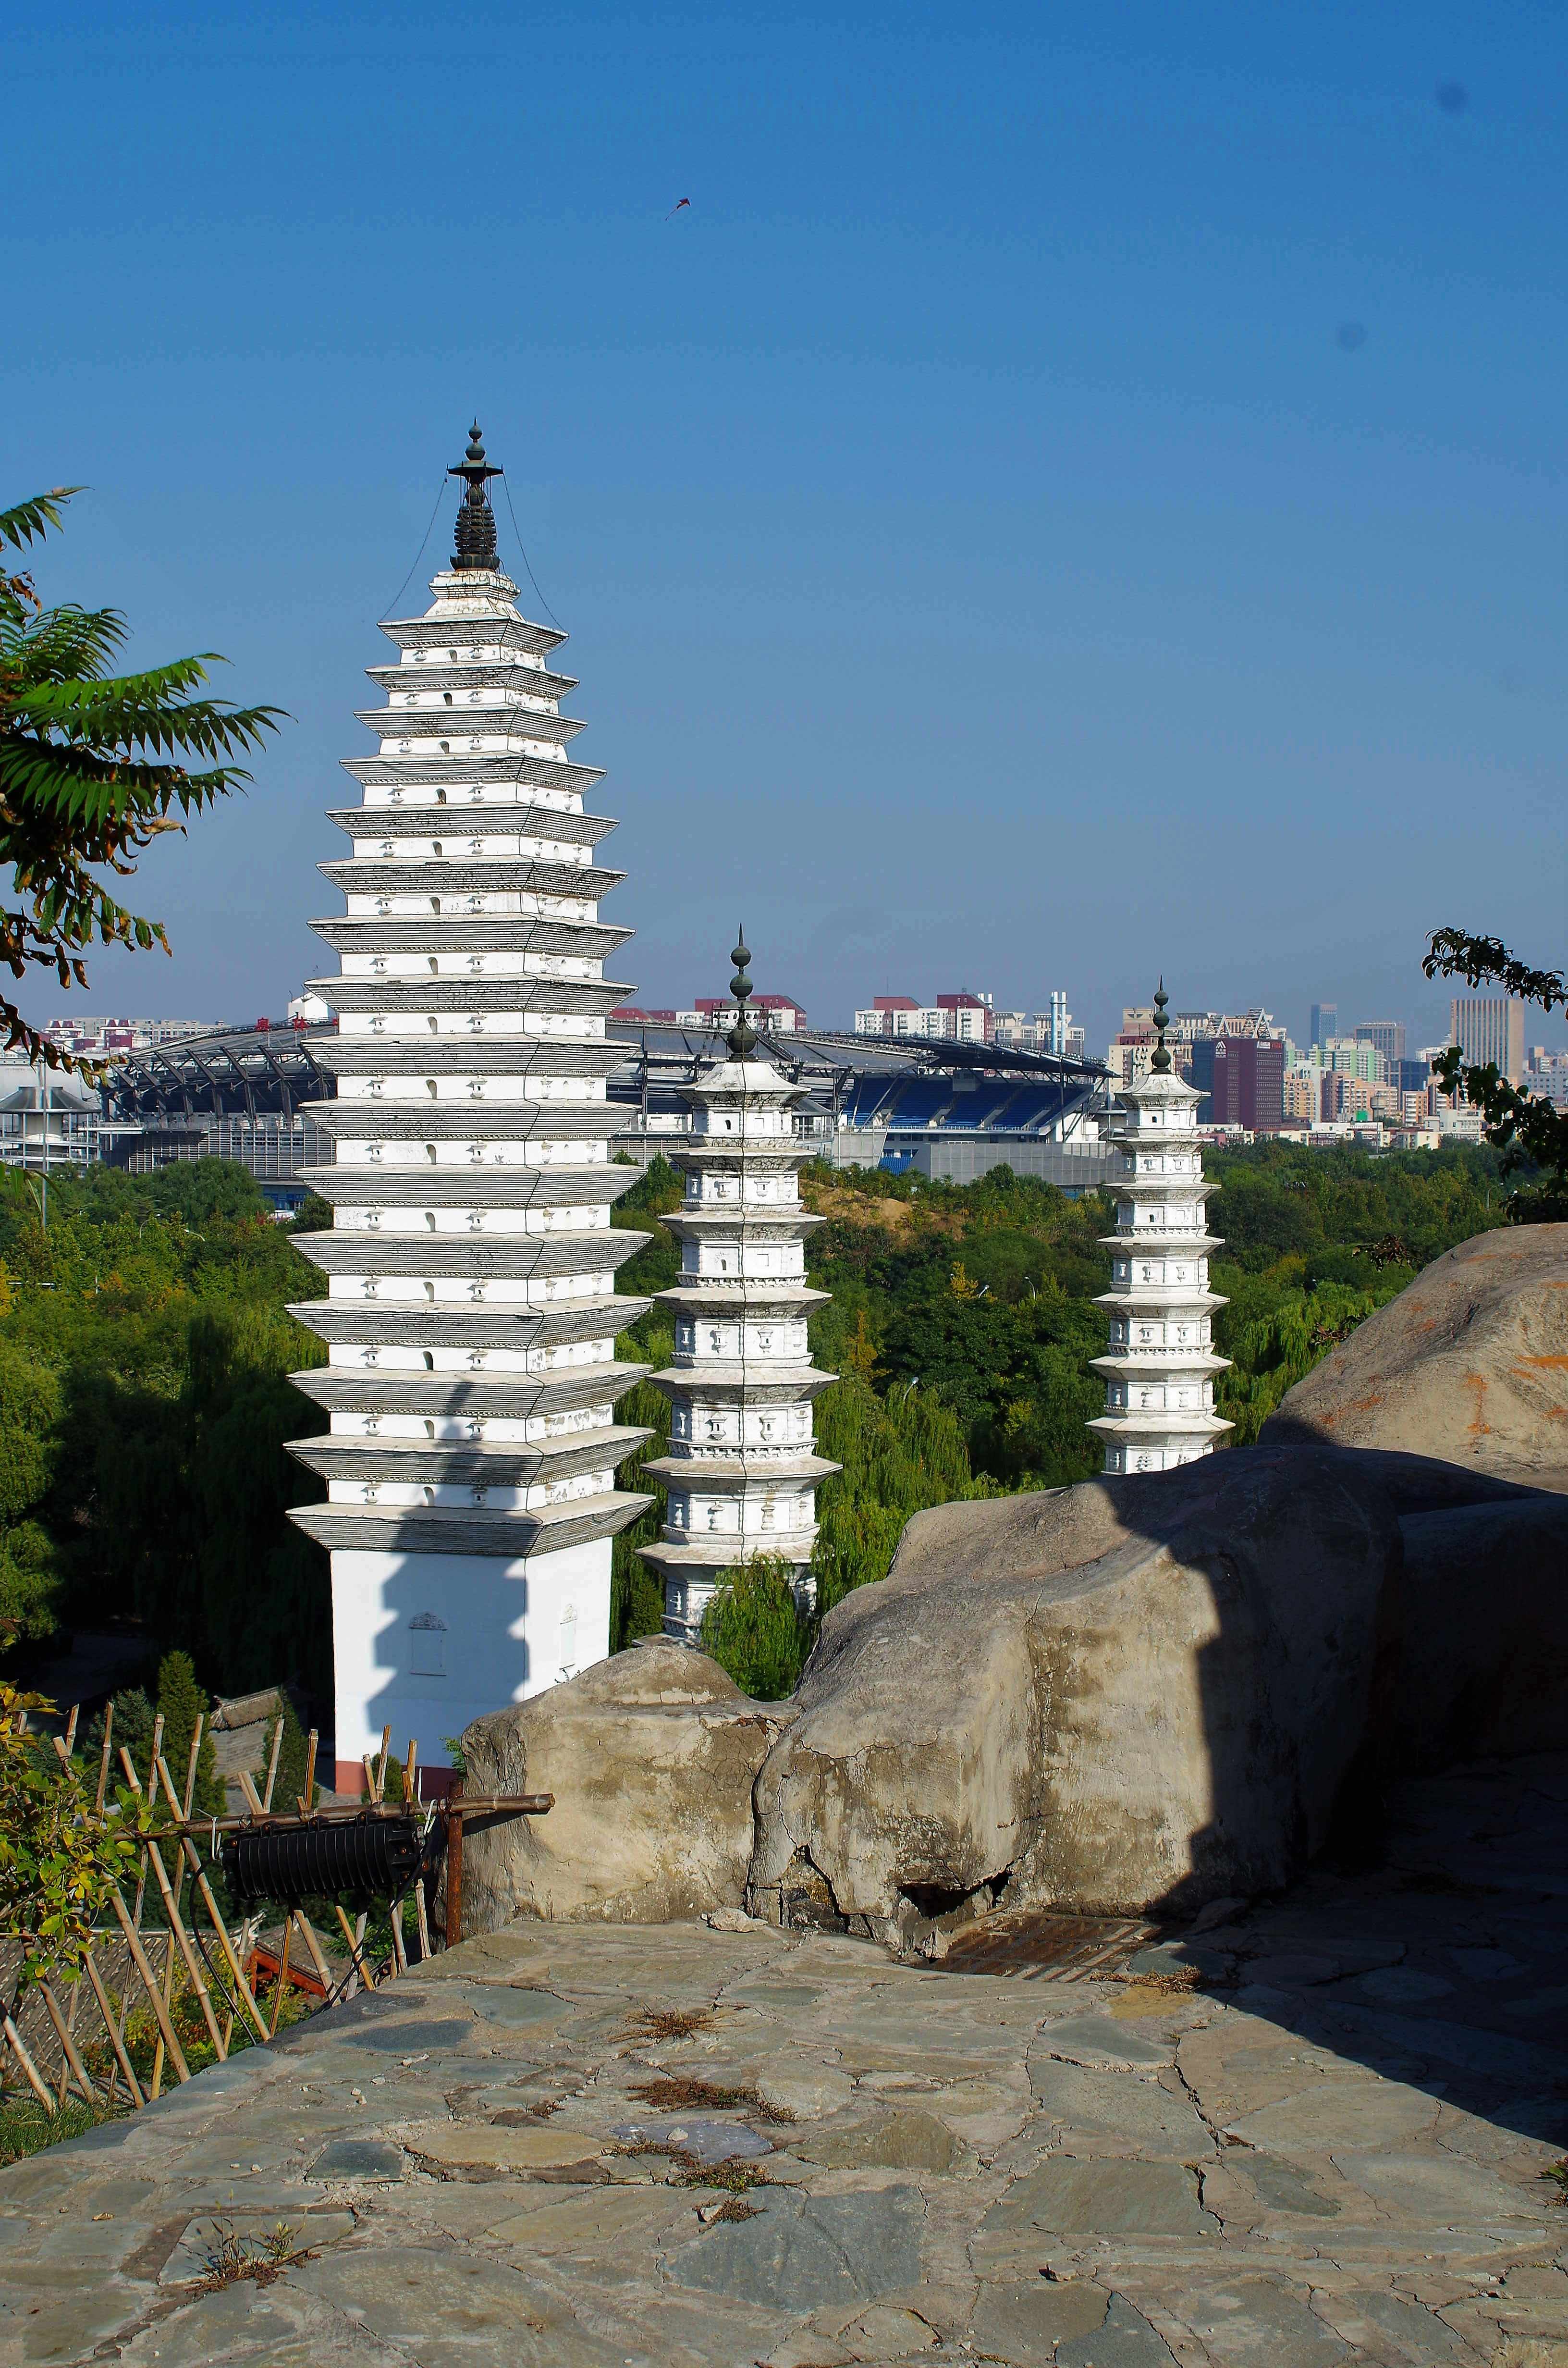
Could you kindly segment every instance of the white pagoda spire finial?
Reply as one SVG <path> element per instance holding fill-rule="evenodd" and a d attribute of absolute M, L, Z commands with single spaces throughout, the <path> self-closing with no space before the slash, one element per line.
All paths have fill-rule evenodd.
<path fill-rule="evenodd" d="M 1221 1244 L 1205 1230 L 1204 1203 L 1212 1188 L 1203 1179 L 1200 1141 L 1193 1114 L 1201 1096 L 1176 1073 L 1165 1042 L 1167 997 L 1162 979 L 1154 999 L 1155 1046 L 1148 1076 L 1121 1090 L 1121 1116 L 1111 1135 L 1118 1153 L 1117 1233 L 1103 1239 L 1113 1253 L 1112 1290 L 1096 1302 L 1110 1313 L 1108 1353 L 1090 1361 L 1106 1378 L 1106 1412 L 1087 1426 L 1104 1439 L 1107 1474 L 1165 1470 L 1206 1455 L 1233 1426 L 1213 1412 L 1213 1379 L 1229 1366 L 1211 1348 L 1211 1315 L 1227 1303 L 1208 1289 L 1208 1256 Z"/>

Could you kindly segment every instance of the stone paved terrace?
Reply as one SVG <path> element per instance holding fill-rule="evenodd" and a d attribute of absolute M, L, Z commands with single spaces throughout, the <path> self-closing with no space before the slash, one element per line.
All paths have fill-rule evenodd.
<path fill-rule="evenodd" d="M 0 2173 L 0 2361 L 284 2368 L 627 2368 L 976 2359 L 1079 2368 L 1324 2368 L 1333 2362 L 1568 2364 L 1568 2207 L 1545 2171 L 1568 2140 L 1568 1759 L 1469 1770 L 1403 1795 L 1387 1862 L 1374 1877 L 1314 1877 L 1290 1896 L 1201 1935 L 1206 1988 L 1161 1987 L 1162 1955 L 1120 1980 L 1013 1980 L 896 1965 L 868 1945 L 813 1934 L 526 1925 L 466 1945 L 384 1995 L 350 2004 L 196 2082 L 146 2114 Z M 202 2284 L 215 2214 L 245 2236 L 287 2221 L 309 2255 L 271 2281 Z M 698 2079 L 754 2101 L 664 2111 L 634 2091 L 655 2078 Z M 755 2165 L 763 2181 L 741 2195 L 681 2183 L 680 2156 Z"/>

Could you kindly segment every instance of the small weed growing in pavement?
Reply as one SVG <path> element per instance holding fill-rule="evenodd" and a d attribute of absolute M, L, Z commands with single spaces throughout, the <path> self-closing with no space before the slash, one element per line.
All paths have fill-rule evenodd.
<path fill-rule="evenodd" d="M 716 2188 L 732 2195 L 742 2195 L 750 2189 L 765 2182 L 756 2165 L 738 2161 L 726 2161 L 705 2167 L 686 2157 L 687 2167 L 681 2168 L 676 2183 L 683 2186 Z"/>
<path fill-rule="evenodd" d="M 1568 2157 L 1556 2164 L 1549 2167 L 1540 2174 L 1542 2179 L 1554 2183 L 1558 2188 L 1557 2202 L 1568 2206 Z"/>
<path fill-rule="evenodd" d="M 642 2039 L 665 2040 L 684 2038 L 712 2028 L 711 2010 L 642 2009 L 631 2016 L 631 2028 Z"/>
<path fill-rule="evenodd" d="M 294 2244 L 299 2231 L 281 2221 L 259 2239 L 244 2238 L 230 2221 L 215 2221 L 213 2239 L 208 2254 L 209 2275 L 197 2291 L 206 2294 L 247 2278 L 261 2285 L 269 2284 L 290 2265 L 315 2258 L 313 2253 Z"/>
<path fill-rule="evenodd" d="M 758 2207 L 749 2203 L 738 2195 L 732 2195 L 713 2215 L 713 2223 L 743 2221 L 760 2215 Z"/>
<path fill-rule="evenodd" d="M 727 2087 L 687 2077 L 665 2077 L 634 2084 L 630 2093 L 658 2111 L 704 2110 L 708 2111 L 744 2110 L 755 2116 L 776 2123 L 792 2121 L 793 2115 L 767 2104 L 751 2087 Z"/>

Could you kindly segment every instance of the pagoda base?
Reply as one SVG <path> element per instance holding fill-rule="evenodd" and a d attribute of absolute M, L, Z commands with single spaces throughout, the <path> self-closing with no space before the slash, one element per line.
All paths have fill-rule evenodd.
<path fill-rule="evenodd" d="M 1179 1417 L 1146 1427 L 1138 1420 L 1110 1416 L 1092 1419 L 1085 1427 L 1101 1436 L 1105 1443 L 1104 1474 L 1110 1476 L 1169 1470 L 1208 1455 L 1234 1426 L 1210 1414 L 1195 1414 L 1183 1420 Z"/>
<path fill-rule="evenodd" d="M 361 1756 L 381 1751 L 383 1728 L 391 1725 L 391 1752 L 403 1759 L 411 1739 L 417 1743 L 419 1764 L 430 1772 L 427 1797 L 450 1782 L 450 1745 L 475 1718 L 543 1691 L 608 1656 L 612 1547 L 607 1537 L 509 1560 L 481 1554 L 340 1549 L 331 1553 L 337 1767 L 362 1783 Z"/>

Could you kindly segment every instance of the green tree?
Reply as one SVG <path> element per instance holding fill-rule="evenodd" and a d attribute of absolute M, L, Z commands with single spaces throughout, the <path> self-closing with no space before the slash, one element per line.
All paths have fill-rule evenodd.
<path fill-rule="evenodd" d="M 165 1655 L 158 1668 L 157 1710 L 164 1721 L 162 1752 L 177 1793 L 183 1800 L 198 1718 L 207 1719 L 212 1708 L 210 1698 L 198 1683 L 190 1656 L 177 1648 Z M 226 1807 L 224 1789 L 217 1774 L 215 1748 L 209 1727 L 204 1725 L 191 1804 L 196 1815 L 219 1815 Z"/>
<path fill-rule="evenodd" d="M 62 986 L 87 985 L 83 951 L 95 943 L 170 951 L 163 924 L 135 915 L 119 903 L 100 874 L 128 877 L 151 841 L 250 778 L 229 758 L 259 746 L 281 711 L 262 707 L 241 708 L 198 694 L 217 655 L 208 652 L 131 675 L 111 677 L 107 669 L 128 635 L 121 614 L 68 605 L 44 609 L 28 575 L 0 571 L 0 862 L 13 867 L 17 905 L 0 911 L 0 957 L 19 980 L 36 964 L 52 969 Z M 0 512 L 0 545 L 18 550 L 60 526 L 62 505 L 81 487 L 62 487 Z M 0 995 L 0 1019 L 30 1058 L 80 1067 L 23 1020 L 11 999 Z"/>
<path fill-rule="evenodd" d="M 111 1794 L 102 1814 L 95 1806 L 96 1779 L 89 1784 L 77 1763 L 64 1762 L 33 1721 L 56 1708 L 48 1699 L 0 1683 L 0 1929 L 29 1937 L 9 2008 L 12 2012 L 26 1983 L 40 1975 L 75 1975 L 84 1951 L 119 1880 L 135 1873 L 141 1811 L 128 1791 Z"/>
<path fill-rule="evenodd" d="M 260 1762 L 254 1773 L 258 1791 L 264 1793 L 278 1720 L 282 1721 L 283 1732 L 273 1791 L 274 1808 L 291 1812 L 297 1800 L 304 1795 L 309 1742 L 290 1693 L 283 1692 L 281 1712 L 267 1722 Z M 396 1763 L 390 1763 L 387 1798 L 402 1800 L 401 1770 L 395 1787 L 390 1780 Z M 321 1791 L 320 1782 L 312 1782 L 310 1807 L 315 1807 Z"/>

